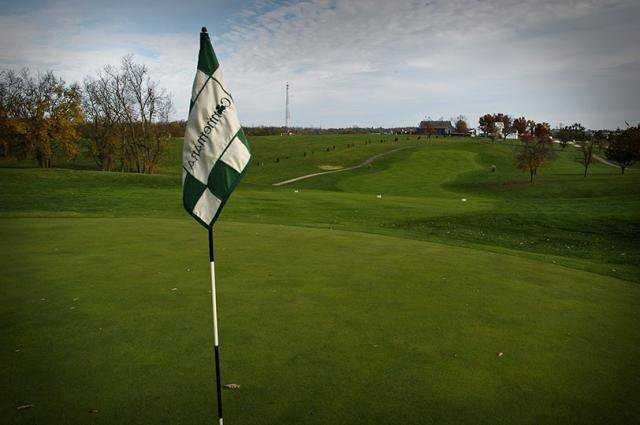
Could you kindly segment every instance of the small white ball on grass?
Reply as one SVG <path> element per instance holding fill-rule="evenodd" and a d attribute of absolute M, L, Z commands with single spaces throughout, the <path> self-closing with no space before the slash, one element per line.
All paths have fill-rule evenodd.
<path fill-rule="evenodd" d="M 232 390 L 235 390 L 240 388 L 240 386 L 239 384 L 231 383 L 230 384 L 226 384 L 225 383 L 224 388 Z"/>
<path fill-rule="evenodd" d="M 462 198 L 461 200 L 462 202 L 466 202 L 468 200 L 466 198 Z"/>

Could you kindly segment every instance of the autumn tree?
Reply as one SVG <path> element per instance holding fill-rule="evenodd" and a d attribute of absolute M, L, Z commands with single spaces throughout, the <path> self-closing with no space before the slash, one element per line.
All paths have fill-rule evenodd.
<path fill-rule="evenodd" d="M 494 115 L 490 114 L 485 114 L 479 118 L 479 125 L 481 130 L 487 135 L 493 138 L 496 136 L 496 128 Z"/>
<path fill-rule="evenodd" d="M 513 134 L 515 130 L 513 127 L 513 120 L 508 114 L 499 113 L 494 115 L 494 123 L 501 123 L 501 136 L 506 139 L 508 135 Z"/>
<path fill-rule="evenodd" d="M 544 123 L 536 123 L 533 129 L 533 135 L 539 140 L 546 143 L 552 143 L 551 133 L 551 129 L 548 123 Z"/>
<path fill-rule="evenodd" d="M 626 169 L 632 165 L 637 161 L 640 161 L 640 124 L 635 127 L 630 127 L 622 131 L 618 131 L 610 136 L 605 151 L 605 155 L 608 160 L 615 163 L 620 167 L 623 176 Z"/>
<path fill-rule="evenodd" d="M 533 134 L 535 127 L 535 122 L 531 120 L 528 120 L 524 117 L 520 117 L 513 120 L 513 124 L 512 127 L 515 132 L 517 132 L 519 139 L 523 135 L 529 134 Z"/>
<path fill-rule="evenodd" d="M 513 120 L 509 115 L 501 113 L 495 114 L 486 114 L 479 118 L 479 122 L 481 130 L 492 138 L 505 138 L 509 135 L 514 133 L 515 129 L 513 125 Z"/>
<path fill-rule="evenodd" d="M 528 128 L 528 122 L 526 118 L 524 117 L 519 117 L 513 120 L 513 126 L 519 137 L 527 132 Z"/>
<path fill-rule="evenodd" d="M 587 141 L 588 137 L 585 128 L 579 123 L 575 123 L 568 126 L 564 126 L 560 128 L 557 132 L 557 136 L 561 143 L 562 148 L 564 149 L 569 141 L 574 142 Z"/>
<path fill-rule="evenodd" d="M 468 134 L 469 130 L 468 123 L 467 125 L 466 118 L 461 115 L 455 119 L 455 129 L 456 133 L 464 134 Z"/>
<path fill-rule="evenodd" d="M 516 152 L 516 164 L 519 169 L 529 172 L 530 178 L 532 184 L 539 168 L 554 159 L 555 154 L 552 146 L 551 131 L 548 123 L 538 123 L 533 127 L 531 132 L 526 132 L 520 135 L 521 146 Z"/>
<path fill-rule="evenodd" d="M 74 158 L 79 152 L 77 127 L 82 121 L 81 90 L 77 84 L 68 85 L 51 71 L 32 75 L 26 68 L 17 73 L 11 70 L 5 70 L 0 73 L 0 131 L 0 142 L 7 153 L 19 159 L 36 159 L 39 166 L 43 168 L 51 168 L 57 155 L 62 155 L 68 158 Z"/>

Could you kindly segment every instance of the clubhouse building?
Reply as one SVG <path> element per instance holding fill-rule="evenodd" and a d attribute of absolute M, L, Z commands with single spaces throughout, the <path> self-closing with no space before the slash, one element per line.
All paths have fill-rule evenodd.
<path fill-rule="evenodd" d="M 455 128 L 452 125 L 450 121 L 438 121 L 422 120 L 417 129 L 417 134 L 427 134 L 427 129 L 431 126 L 435 131 L 434 135 L 450 135 L 455 132 Z"/>

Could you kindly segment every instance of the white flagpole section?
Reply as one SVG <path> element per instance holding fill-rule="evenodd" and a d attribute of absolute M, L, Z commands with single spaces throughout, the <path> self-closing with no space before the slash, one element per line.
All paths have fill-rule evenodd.
<path fill-rule="evenodd" d="M 215 265 L 214 260 L 210 262 L 211 277 L 212 299 L 212 307 L 214 331 L 214 343 L 215 347 L 219 347 L 218 323 L 217 320 L 217 306 L 216 295 L 215 272 Z"/>
<path fill-rule="evenodd" d="M 215 277 L 214 247 L 213 246 L 213 229 L 209 228 L 209 254 L 211 274 L 212 313 L 213 317 L 214 339 L 214 350 L 215 358 L 216 380 L 217 404 L 217 410 L 219 421 L 219 425 L 223 425 L 222 406 L 222 391 L 221 384 L 220 361 L 218 326 L 217 313 L 216 288 Z"/>

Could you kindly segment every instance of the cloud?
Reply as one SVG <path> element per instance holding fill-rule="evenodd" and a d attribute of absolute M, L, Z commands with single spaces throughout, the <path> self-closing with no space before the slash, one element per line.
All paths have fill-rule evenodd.
<path fill-rule="evenodd" d="M 214 29 L 214 44 L 244 122 L 254 124 L 282 124 L 285 82 L 290 81 L 294 123 L 301 125 L 413 125 L 424 115 L 451 117 L 463 113 L 475 122 L 480 113 L 500 111 L 552 122 L 579 120 L 592 127 L 614 127 L 626 120 L 635 121 L 640 113 L 639 94 L 640 35 L 633 18 L 640 10 L 634 1 L 512 1 L 438 0 L 430 1 L 318 0 L 273 2 L 261 1 L 234 3 L 235 7 Z M 165 15 L 148 16 L 143 26 L 124 6 L 119 15 L 101 16 L 97 7 L 86 7 L 81 3 L 59 3 L 49 6 L 9 13 L 0 18 L 0 63 L 13 66 L 27 64 L 35 68 L 52 68 L 70 79 L 78 79 L 107 63 L 114 63 L 122 55 L 133 52 L 139 60 L 149 64 L 159 82 L 174 93 L 177 117 L 185 117 L 197 52 L 197 31 L 184 32 L 181 27 L 199 28 L 186 17 L 173 21 Z M 155 10 L 167 10 L 160 4 L 156 4 Z M 195 17 L 202 6 L 194 6 Z"/>
<path fill-rule="evenodd" d="M 221 41 L 233 47 L 224 66 L 233 70 L 241 99 L 273 120 L 279 120 L 281 108 L 269 108 L 261 105 L 282 105 L 282 81 L 291 80 L 294 94 L 293 104 L 299 121 L 304 123 L 325 122 L 335 125 L 377 123 L 366 120 L 367 115 L 387 124 L 414 124 L 422 115 L 451 116 L 461 113 L 474 118 L 488 110 L 531 115 L 536 119 L 554 122 L 585 117 L 585 92 L 590 102 L 602 102 L 593 98 L 597 92 L 613 103 L 610 81 L 606 90 L 592 85 L 594 75 L 621 64 L 632 64 L 638 59 L 638 34 L 633 32 L 633 23 L 625 20 L 632 5 L 616 2 L 471 2 L 467 1 L 423 2 L 336 1 L 286 4 L 253 20 L 238 23 L 234 31 L 222 37 Z M 591 114 L 590 121 L 593 126 L 617 125 L 621 117 L 610 115 L 619 111 L 605 110 L 597 120 Z"/>

